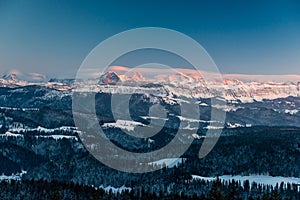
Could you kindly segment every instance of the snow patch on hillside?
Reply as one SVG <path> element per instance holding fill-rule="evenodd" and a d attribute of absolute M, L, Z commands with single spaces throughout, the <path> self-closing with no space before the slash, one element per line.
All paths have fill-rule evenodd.
<path fill-rule="evenodd" d="M 284 112 L 292 115 L 296 114 L 300 111 L 295 109 L 294 110 L 290 110 L 286 109 Z"/>
<path fill-rule="evenodd" d="M 23 171 L 20 173 L 9 175 L 8 176 L 3 174 L 1 175 L 0 176 L 0 181 L 7 180 L 5 181 L 9 180 L 7 181 L 12 180 L 21 180 L 21 178 L 25 173 L 26 175 L 27 171 Z"/>
<path fill-rule="evenodd" d="M 118 128 L 123 129 L 129 131 L 134 131 L 134 128 L 137 126 L 147 126 L 143 124 L 142 123 L 133 121 L 125 120 L 117 120 L 116 122 L 112 123 L 104 123 L 102 126 L 102 128 Z"/>
<path fill-rule="evenodd" d="M 7 132 L 4 134 L 0 134 L 0 137 L 17 137 L 15 138 L 20 137 L 24 137 L 24 135 L 12 133 L 11 132 Z"/>
<path fill-rule="evenodd" d="M 182 158 L 165 158 L 167 159 L 163 159 L 156 161 L 148 163 L 150 165 L 155 165 L 162 166 L 166 165 L 167 168 L 172 168 L 179 165 L 180 164 L 185 160 Z"/>
<path fill-rule="evenodd" d="M 75 136 L 60 135 L 39 135 L 34 137 L 39 138 L 51 138 L 55 140 L 69 139 L 73 139 L 77 141 L 78 141 L 78 138 Z"/>
<path fill-rule="evenodd" d="M 126 190 L 130 191 L 133 189 L 129 187 L 125 187 L 124 185 L 120 187 L 114 187 L 110 186 L 104 187 L 103 185 L 98 188 L 100 188 L 106 191 L 107 192 L 109 192 L 111 189 L 112 193 L 116 193 L 114 194 L 124 192 Z"/>
<path fill-rule="evenodd" d="M 257 175 L 245 176 L 238 175 L 234 176 L 228 175 L 222 175 L 224 176 L 219 176 L 219 179 L 222 181 L 228 181 L 232 180 L 239 181 L 243 184 L 247 180 L 251 183 L 255 182 L 258 184 L 267 185 L 275 187 L 277 183 L 279 185 L 280 185 L 282 181 L 286 187 L 287 183 L 294 184 L 300 184 L 300 178 L 290 177 L 284 177 L 278 176 L 272 177 L 274 176 Z M 196 175 L 192 175 L 193 179 L 199 179 L 207 181 L 212 181 L 216 180 L 216 177 L 204 177 Z"/>
<path fill-rule="evenodd" d="M 40 133 L 48 133 L 46 134 L 54 133 L 56 131 L 73 132 L 80 133 L 80 131 L 75 127 L 64 126 L 57 128 L 50 129 L 39 126 L 36 128 L 23 128 L 19 127 L 17 128 L 13 128 L 9 129 L 9 131 L 15 133 L 19 133 L 29 131 L 36 131 Z"/>

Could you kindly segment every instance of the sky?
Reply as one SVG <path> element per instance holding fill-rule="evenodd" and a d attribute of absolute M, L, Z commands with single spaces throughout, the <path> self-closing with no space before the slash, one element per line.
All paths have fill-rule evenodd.
<path fill-rule="evenodd" d="M 203 46 L 213 59 L 222 73 L 257 74 L 300 74 L 300 1 L 295 1 L 202 1 L 154 1 L 117 1 L 113 0 L 107 1 L 43 0 L 0 0 L 0 74 L 13 68 L 25 72 L 36 72 L 56 76 L 74 76 L 83 61 L 90 51 L 102 41 L 120 32 L 139 27 L 161 27 L 175 30 L 184 33 L 198 42 Z M 140 59 L 143 55 L 137 54 L 136 59 Z M 135 60 L 134 55 L 130 59 Z"/>

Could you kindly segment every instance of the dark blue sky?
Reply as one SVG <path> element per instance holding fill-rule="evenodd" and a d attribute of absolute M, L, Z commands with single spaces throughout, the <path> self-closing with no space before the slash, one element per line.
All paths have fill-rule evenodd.
<path fill-rule="evenodd" d="M 199 42 L 213 58 L 222 73 L 271 74 L 300 74 L 300 1 L 294 1 L 151 1 L 62 1 L 0 0 L 0 72 L 12 69 L 18 69 L 22 71 L 62 75 L 63 74 L 69 75 L 74 74 L 87 54 L 100 42 L 109 37 L 122 31 L 133 28 L 150 26 L 163 27 L 176 30 L 186 34 Z"/>

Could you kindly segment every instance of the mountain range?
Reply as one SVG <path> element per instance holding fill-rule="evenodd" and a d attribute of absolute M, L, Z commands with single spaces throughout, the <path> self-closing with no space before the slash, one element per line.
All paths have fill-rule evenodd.
<path fill-rule="evenodd" d="M 48 79 L 46 75 L 35 73 L 24 73 L 14 70 L 4 74 L 0 80 L 0 86 L 12 88 L 29 85 L 38 85 L 60 90 L 70 90 L 76 88 L 80 88 L 80 90 L 88 91 L 118 93 L 134 93 L 138 90 L 142 93 L 149 93 L 149 87 L 156 93 L 162 94 L 171 98 L 177 97 L 198 98 L 206 98 L 219 96 L 229 101 L 238 100 L 245 102 L 261 101 L 264 99 L 270 99 L 285 98 L 291 96 L 296 97 L 300 96 L 300 75 L 283 75 L 279 76 L 263 75 L 252 75 L 226 74 L 222 76 L 224 80 L 214 80 L 213 74 L 203 72 L 204 76 L 195 71 L 184 69 L 179 69 L 175 71 L 156 70 L 154 76 L 152 71 L 148 69 L 139 69 L 125 72 L 116 67 L 111 67 L 112 71 L 108 71 L 101 74 L 97 77 L 86 80 L 66 79 L 58 79 L 54 78 Z M 210 76 L 208 80 L 204 78 Z"/>
<path fill-rule="evenodd" d="M 8 74 L 3 75 L 0 79 L 0 106 L 6 108 L 27 109 L 25 108 L 39 109 L 45 112 L 44 114 L 40 113 L 44 118 L 40 121 L 33 118 L 26 122 L 29 127 L 43 126 L 56 128 L 65 125 L 74 125 L 69 118 L 71 114 L 72 104 L 72 94 L 75 92 L 84 93 L 88 93 L 92 92 L 98 94 L 101 101 L 101 108 L 103 123 L 112 122 L 119 120 L 129 120 L 123 117 L 124 105 L 117 105 L 115 109 L 120 118 L 116 119 L 108 114 L 110 106 L 109 100 L 113 94 L 127 96 L 132 94 L 132 102 L 138 111 L 132 111 L 133 120 L 147 124 L 147 116 L 149 109 L 149 105 L 161 105 L 171 114 L 181 119 L 184 129 L 194 130 L 198 129 L 198 119 L 187 119 L 180 115 L 177 107 L 186 103 L 192 105 L 199 105 L 204 112 L 209 113 L 211 108 L 227 113 L 225 124 L 226 127 L 240 127 L 265 125 L 268 126 L 299 126 L 300 122 L 300 82 L 294 81 L 285 82 L 257 81 L 243 81 L 236 79 L 224 79 L 222 82 L 218 81 L 213 81 L 207 82 L 198 75 L 192 76 L 191 71 L 182 70 L 176 73 L 161 73 L 156 76 L 149 77 L 144 71 L 132 71 L 124 73 L 119 70 L 115 70 L 100 74 L 98 78 L 93 78 L 86 80 L 64 79 L 53 79 L 36 82 L 31 81 L 37 79 L 35 74 L 29 74 L 23 75 L 23 73 L 14 71 Z M 69 119 L 60 121 L 55 119 L 57 109 L 62 109 Z M 211 98 L 216 99 L 218 103 L 213 104 L 210 100 Z M 54 111 L 53 115 L 45 110 L 48 108 Z M 161 118 L 153 119 L 150 120 L 164 121 L 166 119 Z M 39 74 L 37 77 L 46 77 Z M 117 121 L 114 126 L 120 125 Z M 18 119 L 23 114 L 19 113 Z M 223 127 L 221 123 L 218 127 Z M 233 78 L 237 78 L 236 74 Z M 54 118 L 50 120 L 51 116 Z"/>

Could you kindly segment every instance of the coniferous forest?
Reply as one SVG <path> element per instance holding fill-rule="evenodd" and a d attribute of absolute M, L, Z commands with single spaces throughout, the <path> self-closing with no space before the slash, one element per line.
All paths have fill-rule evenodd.
<path fill-rule="evenodd" d="M 234 181 L 223 183 L 218 179 L 211 183 L 200 181 L 194 181 L 188 186 L 185 184 L 178 186 L 187 188 L 192 187 L 196 191 L 200 191 L 204 192 L 200 196 L 196 192 L 190 196 L 184 192 L 179 193 L 173 192 L 164 192 L 166 191 L 152 192 L 148 191 L 143 188 L 137 189 L 128 189 L 118 192 L 114 192 L 111 190 L 106 190 L 99 188 L 77 184 L 64 182 L 52 181 L 50 182 L 41 180 L 37 181 L 32 180 L 28 181 L 17 181 L 13 180 L 0 182 L 0 186 L 1 190 L 0 199 L 6 200 L 11 199 L 20 199 L 24 200 L 37 199 L 41 199 L 58 200 L 62 199 L 83 200 L 96 200 L 100 199 L 115 200 L 128 200 L 132 199 L 135 200 L 144 199 L 149 200 L 168 199 L 197 200 L 195 199 L 204 200 L 243 200 L 241 199 L 250 200 L 281 200 L 285 199 L 290 200 L 296 200 L 300 199 L 298 188 L 298 186 L 289 184 L 285 187 L 281 184 L 274 187 L 267 187 L 254 183 L 251 185 L 246 181 L 242 186 L 240 182 Z"/>
<path fill-rule="evenodd" d="M 275 186 L 266 185 L 247 181 L 243 182 L 234 180 L 226 181 L 218 179 L 211 181 L 193 178 L 192 175 L 207 177 L 217 177 L 225 174 L 232 175 L 238 175 L 267 174 L 271 176 L 299 177 L 299 168 L 300 154 L 298 145 L 300 140 L 299 128 L 272 127 L 250 127 L 252 128 L 224 129 L 222 135 L 213 151 L 206 157 L 200 160 L 197 156 L 201 140 L 196 141 L 183 156 L 184 162 L 171 168 L 166 166 L 160 170 L 144 174 L 133 174 L 121 172 L 108 168 L 92 157 L 85 149 L 81 148 L 78 140 L 63 139 L 59 140 L 37 137 L 38 132 L 29 132 L 19 133 L 25 137 L 2 138 L 1 151 L 4 156 L 0 156 L 3 173 L 8 175 L 23 170 L 28 171 L 18 180 L 2 180 L 0 186 L 0 199 L 50 199 L 221 199 L 296 199 L 300 199 L 299 185 L 279 183 Z M 113 186 L 117 188 L 125 186 L 125 189 L 116 191 L 104 188 L 108 186 Z M 45 144 L 49 149 L 43 151 Z M 55 134 L 61 134 L 60 130 Z"/>

